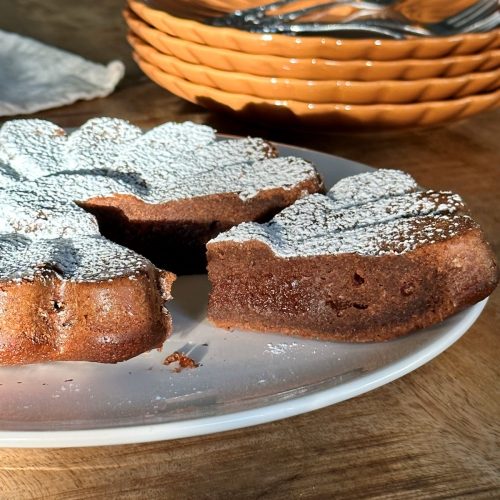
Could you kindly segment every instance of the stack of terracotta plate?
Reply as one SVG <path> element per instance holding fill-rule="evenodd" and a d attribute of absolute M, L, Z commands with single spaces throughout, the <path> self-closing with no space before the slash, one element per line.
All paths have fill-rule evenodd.
<path fill-rule="evenodd" d="M 178 17 L 137 0 L 129 0 L 129 7 L 124 14 L 129 30 L 128 39 L 134 51 L 134 58 L 144 72 L 154 81 L 178 96 L 211 109 L 230 111 L 269 122 L 303 123 L 329 127 L 384 127 L 423 126 L 462 118 L 496 106 L 500 103 L 500 30 L 443 37 L 423 37 L 400 40 L 376 39 L 340 39 L 316 36 L 301 37 L 278 34 L 253 33 L 232 28 L 211 26 L 197 21 Z"/>

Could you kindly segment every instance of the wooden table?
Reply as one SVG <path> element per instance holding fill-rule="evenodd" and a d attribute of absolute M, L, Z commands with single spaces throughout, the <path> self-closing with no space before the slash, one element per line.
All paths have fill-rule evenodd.
<path fill-rule="evenodd" d="M 0 498 L 286 498 L 454 498 L 467 495 L 477 498 L 500 498 L 500 344 L 497 337 L 500 323 L 500 292 L 494 292 L 482 316 L 463 338 L 437 359 L 399 380 L 360 397 L 312 413 L 256 427 L 201 437 L 139 445 L 70 449 L 0 449 Z M 426 130 L 356 135 L 300 134 L 241 124 L 184 102 L 144 79 L 128 59 L 128 78 L 113 96 L 37 114 L 65 126 L 77 126 L 93 116 L 108 115 L 126 118 L 141 126 L 152 126 L 167 120 L 191 120 L 216 126 L 221 132 L 255 135 L 321 150 L 379 167 L 399 167 L 409 172 L 425 187 L 452 189 L 462 194 L 499 256 L 500 248 L 500 110 L 443 127 Z M 0 27 L 29 33 L 103 62 L 117 56 L 128 57 L 117 13 L 122 4 L 117 0 L 84 12 L 85 2 L 26 1 L 30 14 L 19 24 L 21 12 L 15 2 L 0 1 L 3 18 Z M 91 41 L 83 43 L 93 22 L 97 27 Z M 75 12 L 83 13 L 77 25 L 68 21 Z M 102 21 L 104 10 L 109 16 L 109 26 Z"/>

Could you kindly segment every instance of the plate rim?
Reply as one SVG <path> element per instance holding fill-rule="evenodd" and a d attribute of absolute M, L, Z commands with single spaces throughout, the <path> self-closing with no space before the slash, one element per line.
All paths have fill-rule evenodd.
<path fill-rule="evenodd" d="M 460 339 L 475 322 L 486 305 L 488 297 L 461 312 L 464 316 L 459 323 L 434 342 L 398 360 L 355 379 L 315 393 L 259 407 L 223 415 L 171 422 L 92 429 L 47 431 L 0 431 L 0 447 L 31 448 L 60 448 L 134 444 L 193 437 L 246 428 L 295 416 L 324 408 L 347 400 L 371 391 L 404 376 L 422 366 L 436 357 Z"/>

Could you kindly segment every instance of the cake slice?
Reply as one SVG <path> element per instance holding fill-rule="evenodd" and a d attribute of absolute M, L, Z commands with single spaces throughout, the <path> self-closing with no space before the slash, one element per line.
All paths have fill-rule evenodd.
<path fill-rule="evenodd" d="M 170 290 L 176 275 L 155 268 L 147 259 L 100 236 L 97 223 L 94 217 L 60 195 L 61 186 L 56 190 L 30 190 L 28 182 L 17 182 L 0 191 L 0 364 L 17 364 L 61 360 L 80 360 L 112 363 L 128 359 L 155 347 L 160 347 L 172 330 L 172 320 L 164 304 L 171 298 Z"/>
<path fill-rule="evenodd" d="M 497 285 L 497 269 L 493 254 L 478 225 L 472 220 L 459 196 L 448 192 L 422 191 L 409 175 L 398 171 L 380 170 L 343 179 L 325 195 L 311 194 L 285 209 L 266 224 L 244 223 L 220 235 L 208 243 L 208 274 L 212 286 L 208 311 L 209 319 L 218 327 L 280 332 L 314 338 L 354 342 L 387 340 L 436 323 L 489 295 Z"/>
<path fill-rule="evenodd" d="M 172 330 L 171 318 L 164 304 L 171 298 L 170 289 L 176 275 L 157 269 L 146 259 L 97 235 L 73 235 L 69 238 L 34 239 L 22 234 L 0 234 L 0 364 L 20 364 L 64 360 L 79 360 L 112 363 L 125 360 L 156 347 L 160 347 Z"/>

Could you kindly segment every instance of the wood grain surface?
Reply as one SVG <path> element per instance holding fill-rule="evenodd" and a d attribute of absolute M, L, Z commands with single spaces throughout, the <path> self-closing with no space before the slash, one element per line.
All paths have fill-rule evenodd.
<path fill-rule="evenodd" d="M 500 498 L 500 292 L 496 290 L 482 315 L 468 333 L 441 356 L 409 375 L 363 396 L 308 414 L 252 428 L 201 437 L 139 445 L 62 449 L 0 449 L 0 499 L 48 498 L 61 499 L 99 498 L 258 498 L 283 499 L 306 498 Z M 500 110 L 446 126 L 425 130 L 356 135 L 332 135 L 315 132 L 278 130 L 236 122 L 231 118 L 213 115 L 173 96 L 143 78 L 130 61 L 118 15 L 123 3 L 117 0 L 104 2 L 20 1 L 0 0 L 0 28 L 27 33 L 104 62 L 116 57 L 127 58 L 128 78 L 112 96 L 37 114 L 65 126 L 77 126 L 93 116 L 108 115 L 126 118 L 141 126 L 152 126 L 167 120 L 191 120 L 209 124 L 226 133 L 260 135 L 267 138 L 329 152 L 378 167 L 399 167 L 409 172 L 425 187 L 450 189 L 461 193 L 492 243 L 498 257 L 500 253 Z M 103 23 L 104 12 L 110 24 Z"/>

